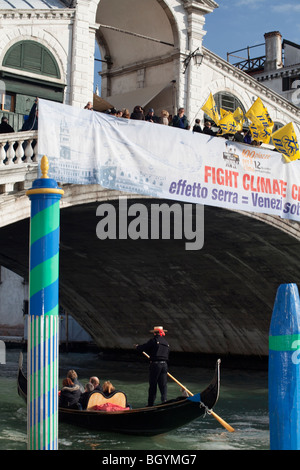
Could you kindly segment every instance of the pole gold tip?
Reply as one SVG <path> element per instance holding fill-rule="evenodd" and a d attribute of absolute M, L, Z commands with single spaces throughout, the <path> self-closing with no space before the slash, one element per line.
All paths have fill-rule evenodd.
<path fill-rule="evenodd" d="M 49 166 L 48 158 L 44 155 L 41 160 L 41 164 L 42 178 L 48 178 L 48 174 Z"/>

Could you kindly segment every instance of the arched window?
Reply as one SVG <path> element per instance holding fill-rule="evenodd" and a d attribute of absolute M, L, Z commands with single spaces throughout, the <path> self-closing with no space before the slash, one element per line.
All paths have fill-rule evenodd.
<path fill-rule="evenodd" d="M 52 53 L 42 45 L 32 40 L 24 40 L 26 41 L 21 41 L 12 46 L 7 52 L 3 60 L 2 66 L 16 69 L 30 72 L 36 74 L 48 76 L 48 77 L 60 79 L 61 77 L 58 65 Z"/>
<path fill-rule="evenodd" d="M 18 42 L 11 46 L 4 56 L 2 62 L 0 69 L 0 79 L 5 83 L 5 93 L 2 93 L 2 101 L 0 104 L 0 118 L 5 113 L 14 113 L 8 117 L 14 128 L 19 128 L 23 125 L 24 115 L 28 115 L 36 97 L 59 102 L 63 102 L 64 96 L 64 89 L 66 84 L 62 82 L 62 75 L 57 61 L 51 51 L 41 44 L 34 40 L 24 40 Z"/>
<path fill-rule="evenodd" d="M 232 112 L 232 113 L 239 107 L 245 115 L 245 109 L 240 100 L 230 93 L 228 92 L 223 91 L 217 93 L 213 96 L 216 106 L 219 112 L 221 108 L 226 111 Z M 212 120 L 208 115 L 204 114 L 204 121 L 208 120 L 212 122 Z M 248 123 L 248 121 L 246 118 L 245 120 L 245 124 L 247 127 Z"/>
<path fill-rule="evenodd" d="M 214 99 L 217 107 L 220 111 L 220 108 L 230 112 L 234 112 L 239 106 L 245 115 L 245 111 L 246 112 L 244 107 L 238 98 L 237 98 L 233 95 L 227 92 L 222 91 L 222 92 L 217 93 L 214 95 Z"/>

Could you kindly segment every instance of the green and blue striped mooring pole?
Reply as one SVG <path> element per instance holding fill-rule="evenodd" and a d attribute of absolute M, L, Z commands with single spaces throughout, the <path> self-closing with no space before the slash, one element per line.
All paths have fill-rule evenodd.
<path fill-rule="evenodd" d="M 60 201 L 63 191 L 59 189 L 56 182 L 48 177 L 48 159 L 44 156 L 41 161 L 42 177 L 34 181 L 32 187 L 26 193 L 31 200 L 30 235 L 29 304 L 28 327 L 27 363 L 28 388 L 27 393 L 27 422 L 28 450 L 57 450 L 58 446 L 58 349 L 59 339 L 58 335 L 59 307 L 58 295 L 59 287 L 59 257 Z"/>
<path fill-rule="evenodd" d="M 280 285 L 277 292 L 272 315 L 269 333 L 269 412 L 270 446 L 271 450 L 300 450 L 300 302 L 298 289 L 295 283 Z"/>

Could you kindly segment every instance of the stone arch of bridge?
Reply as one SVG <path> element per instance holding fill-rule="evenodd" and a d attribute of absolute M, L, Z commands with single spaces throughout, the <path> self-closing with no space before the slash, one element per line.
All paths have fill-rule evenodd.
<path fill-rule="evenodd" d="M 99 348 L 131 350 L 134 342 L 146 339 L 150 327 L 156 324 L 162 324 L 171 332 L 173 352 L 252 356 L 264 356 L 268 354 L 268 329 L 277 288 L 282 283 L 292 282 L 300 284 L 299 266 L 300 258 L 299 241 L 281 228 L 254 217 L 237 212 L 205 206 L 205 232 L 203 249 L 196 251 L 186 251 L 184 240 L 151 240 L 113 239 L 99 240 L 96 234 L 98 198 L 96 202 L 64 205 L 61 212 L 60 281 L 60 303 L 92 336 Z M 28 272 L 28 248 L 29 220 L 27 218 L 1 229 L 0 264 L 27 278 Z M 170 203 L 174 202 L 132 197 L 127 203 L 142 202 L 147 205 L 157 202 Z M 117 193 L 106 196 L 103 202 L 108 200 L 118 209 Z M 181 331 L 186 331 L 183 339 Z"/>
<path fill-rule="evenodd" d="M 82 206 L 89 204 L 105 203 L 109 201 L 118 201 L 120 197 L 130 200 L 135 199 L 139 200 L 144 199 L 149 199 L 144 195 L 140 195 L 102 188 L 100 185 L 85 185 L 63 184 L 64 194 L 61 200 L 61 210 L 71 207 Z M 30 216 L 30 205 L 29 200 L 24 191 L 21 191 L 12 197 L 10 194 L 2 195 L 1 224 L 2 227 L 16 223 Z M 288 219 L 281 219 L 280 217 L 269 214 L 238 211 L 244 217 L 256 219 L 281 231 L 292 237 L 296 240 L 300 241 L 300 228 L 299 223 Z"/>

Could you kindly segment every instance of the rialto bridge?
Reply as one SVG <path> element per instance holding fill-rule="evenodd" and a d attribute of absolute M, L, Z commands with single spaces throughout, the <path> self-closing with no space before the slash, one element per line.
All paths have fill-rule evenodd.
<path fill-rule="evenodd" d="M 61 205 L 60 266 L 60 303 L 94 339 L 99 348 L 117 350 L 131 350 L 135 342 L 146 339 L 152 325 L 161 324 L 170 331 L 168 335 L 173 351 L 195 353 L 228 355 L 232 357 L 268 356 L 268 331 L 276 292 L 279 284 L 292 282 L 300 285 L 300 252 L 299 248 L 300 236 L 299 224 L 269 215 L 237 212 L 205 206 L 204 211 L 204 244 L 202 250 L 186 251 L 184 240 L 152 240 L 112 239 L 100 240 L 95 233 L 98 220 L 96 213 L 98 205 L 109 201 L 118 210 L 120 196 L 127 196 L 127 204 L 143 201 L 146 206 L 159 202 L 171 204 L 175 201 L 160 201 L 142 198 L 133 194 L 123 194 L 94 185 L 80 186 L 65 184 Z M 0 171 L 2 186 L 0 213 L 0 264 L 22 276 L 28 283 L 29 255 L 29 225 L 30 203 L 25 193 L 37 176 L 37 163 L 33 161 L 36 157 L 31 146 L 24 161 L 2 166 Z M 38 138 L 36 132 L 28 136 L 32 140 Z"/>
<path fill-rule="evenodd" d="M 60 303 L 91 335 L 101 349 L 132 350 L 133 344 L 148 339 L 148 331 L 155 325 L 162 325 L 167 329 L 172 351 L 237 356 L 267 356 L 269 324 L 277 288 L 282 283 L 292 282 L 300 285 L 299 262 L 299 224 L 271 216 L 238 212 L 204 206 L 204 247 L 197 251 L 187 251 L 183 240 L 166 240 L 98 239 L 96 233 L 97 220 L 96 211 L 99 204 L 109 201 L 118 209 L 120 193 L 97 186 L 62 185 L 65 192 L 61 202 L 60 277 Z M 12 0 L 0 8 L 0 61 L 1 85 L 5 84 L 9 118 L 23 118 L 36 96 L 82 108 L 89 99 L 101 108 L 103 101 L 95 98 L 93 86 L 95 39 L 101 53 L 102 65 L 101 77 L 102 83 L 101 97 L 114 106 L 131 108 L 135 104 L 155 108 L 157 115 L 163 108 L 174 114 L 183 105 L 192 126 L 198 116 L 203 126 L 204 116 L 201 107 L 211 92 L 218 101 L 218 105 L 232 111 L 238 106 L 246 112 L 260 96 L 277 128 L 293 121 L 298 136 L 300 129 L 300 108 L 291 102 L 291 96 L 284 97 L 235 67 L 205 48 L 205 16 L 219 6 L 214 0 L 68 0 L 36 1 L 34 9 L 29 2 Z M 23 277 L 28 283 L 30 203 L 25 193 L 37 175 L 37 131 L 25 131 L 0 136 L 0 264 Z M 131 194 L 123 195 L 128 197 L 128 205 L 138 200 L 150 205 L 155 201 Z M 20 129 L 18 121 L 14 121 L 14 129 Z M 286 73 L 295 73 L 291 65 Z M 275 62 L 271 56 L 268 66 Z"/>

